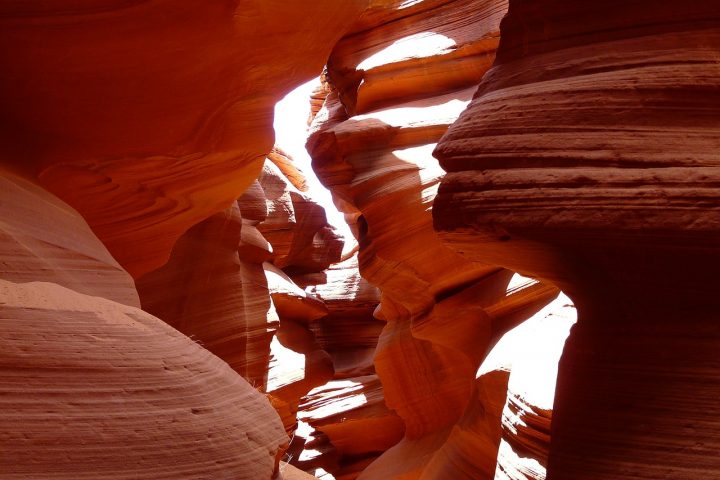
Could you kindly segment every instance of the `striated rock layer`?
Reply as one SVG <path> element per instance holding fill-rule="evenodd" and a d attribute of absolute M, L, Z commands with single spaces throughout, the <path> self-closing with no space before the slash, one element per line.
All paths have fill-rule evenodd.
<path fill-rule="evenodd" d="M 288 440 L 277 415 L 265 398 L 218 358 L 159 319 L 141 310 L 132 279 L 115 261 L 76 211 L 53 195 L 5 169 L 0 177 L 0 212 L 0 415 L 0 473 L 8 479 L 187 478 L 269 479 L 276 470 L 277 460 Z"/>
<path fill-rule="evenodd" d="M 126 2 L 107 0 L 98 2 L 3 3 L 0 7 L 0 44 L 7 46 L 0 51 L 0 104 L 3 126 L 0 136 L 0 157 L 43 185 L 80 212 L 120 264 L 137 278 L 165 263 L 177 238 L 194 224 L 229 206 L 256 177 L 272 145 L 272 107 L 289 88 L 319 73 L 331 47 L 367 5 L 368 1 L 239 0 Z"/>
<path fill-rule="evenodd" d="M 243 225 L 239 207 L 236 203 L 232 208 L 213 216 L 190 229 L 175 245 L 169 262 L 161 268 L 145 276 L 137 282 L 143 309 L 162 319 L 226 361 L 235 370 L 253 384 L 262 387 L 266 375 L 270 342 L 279 320 L 270 310 L 270 297 L 261 258 L 251 261 L 238 254 L 242 239 L 242 230 L 253 227 Z M 254 247 L 261 250 L 262 245 Z"/>
<path fill-rule="evenodd" d="M 476 378 L 480 363 L 503 333 L 529 317 L 559 293 L 555 287 L 529 280 L 518 287 L 508 286 L 513 273 L 491 264 L 475 264 L 442 244 L 433 230 L 431 208 L 443 172 L 431 154 L 438 140 L 470 100 L 475 86 L 493 58 L 505 1 L 403 2 L 375 2 L 349 34 L 337 44 L 328 62 L 327 76 L 330 92 L 321 111 L 316 115 L 307 145 L 317 173 L 348 217 L 356 218 L 356 232 L 360 245 L 359 264 L 362 275 L 381 290 L 383 298 L 374 316 L 385 323 L 375 354 L 375 367 L 381 381 L 386 404 L 403 420 L 405 437 L 362 472 L 360 479 L 473 478 L 494 475 L 500 435 L 500 413 L 505 402 L 507 380 Z"/>
<path fill-rule="evenodd" d="M 144 309 L 164 320 L 220 357 L 259 390 L 269 394 L 289 434 L 295 430 L 298 405 L 302 396 L 333 377 L 332 360 L 316 341 L 309 322 L 328 315 L 328 311 L 323 302 L 298 287 L 279 267 L 320 271 L 331 263 L 339 261 L 343 243 L 327 223 L 322 208 L 293 188 L 289 181 L 305 182 L 301 174 L 292 167 L 290 158 L 285 157 L 285 170 L 292 173 L 288 179 L 272 162 L 267 161 L 259 179 L 228 209 L 209 218 L 190 229 L 176 243 L 168 263 L 161 268 L 142 277 L 137 283 Z"/>
<path fill-rule="evenodd" d="M 120 266 L 103 245 L 94 235 L 82 217 L 74 210 L 55 196 L 16 174 L 0 167 L 0 279 L 18 283 L 41 281 L 54 283 L 87 295 L 101 297 L 138 308 L 140 304 L 133 280 Z"/>
<path fill-rule="evenodd" d="M 273 476 L 277 454 L 287 440 L 280 421 L 264 397 L 216 357 L 158 319 L 138 309 L 100 298 L 81 294 L 55 284 L 40 282 L 20 284 L 0 280 L 0 337 L 3 343 L 0 352 L 0 450 L 0 472 L 7 479 L 196 478 L 259 479 Z"/>
<path fill-rule="evenodd" d="M 579 307 L 579 319 L 562 357 L 552 425 L 548 479 L 613 479 L 718 478 L 720 439 L 720 379 L 717 269 L 720 265 L 720 155 L 720 65 L 717 54 L 720 49 L 720 1 L 606 1 L 587 4 L 567 0 L 511 1 L 495 66 L 486 74 L 470 106 L 443 138 L 435 153 L 447 171 L 434 206 L 435 227 L 448 245 L 472 260 L 495 263 L 560 284 Z"/>

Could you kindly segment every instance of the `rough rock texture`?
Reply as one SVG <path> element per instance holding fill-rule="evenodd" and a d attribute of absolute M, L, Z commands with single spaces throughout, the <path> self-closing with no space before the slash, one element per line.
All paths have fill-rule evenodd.
<path fill-rule="evenodd" d="M 81 294 L 55 284 L 40 282 L 20 284 L 0 280 L 0 337 L 3 343 L 0 353 L 0 470 L 6 479 L 136 479 L 217 478 L 253 480 L 272 477 L 278 451 L 287 440 L 279 419 L 266 400 L 222 361 L 158 319 L 138 309 L 101 298 Z"/>
<path fill-rule="evenodd" d="M 132 1 L 105 0 L 101 1 L 5 2 L 0 7 L 0 85 L 0 104 L 3 126 L 0 138 L 0 156 L 41 183 L 80 212 L 120 264 L 136 278 L 166 263 L 175 240 L 194 224 L 228 207 L 257 176 L 265 156 L 272 148 L 272 107 L 289 88 L 319 73 L 331 47 L 368 4 L 367 0 L 323 1 L 286 0 Z"/>
<path fill-rule="evenodd" d="M 587 4 L 568 0 L 510 1 L 496 64 L 484 78 L 470 106 L 443 139 L 435 152 L 448 174 L 443 181 L 433 211 L 435 226 L 447 244 L 471 259 L 489 261 L 558 283 L 578 305 L 579 317 L 561 361 L 552 426 L 548 477 L 554 480 L 718 478 L 720 439 L 720 362 L 720 325 L 717 321 L 720 220 L 720 122 L 720 62 L 720 1 L 606 1 Z"/>
<path fill-rule="evenodd" d="M 308 145 L 316 172 L 348 215 L 356 216 L 360 246 L 359 263 L 362 276 L 382 290 L 382 301 L 374 316 L 386 322 L 375 355 L 375 367 L 382 383 L 387 406 L 397 412 L 405 427 L 405 438 L 361 473 L 360 478 L 476 478 L 479 472 L 494 473 L 500 434 L 500 416 L 507 388 L 499 383 L 475 379 L 480 362 L 503 333 L 524 320 L 557 295 L 557 288 L 531 281 L 519 288 L 507 289 L 512 273 L 491 264 L 479 265 L 465 259 L 441 243 L 432 228 L 431 208 L 442 173 L 431 153 L 437 141 L 469 101 L 476 83 L 492 62 L 505 3 L 501 1 L 459 1 L 453 2 L 377 3 L 335 48 L 328 62 L 328 82 L 335 87 L 315 119 Z M 491 405 L 499 405 L 495 415 L 490 415 Z M 463 448 L 472 444 L 472 456 Z"/>

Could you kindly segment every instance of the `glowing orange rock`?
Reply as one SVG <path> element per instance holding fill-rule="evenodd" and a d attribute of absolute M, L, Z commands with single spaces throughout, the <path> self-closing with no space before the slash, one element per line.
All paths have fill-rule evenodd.
<path fill-rule="evenodd" d="M 452 5 L 436 2 L 378 4 L 335 49 L 328 63 L 328 80 L 338 88 L 328 95 L 324 108 L 316 115 L 308 145 L 316 172 L 348 215 L 357 217 L 360 273 L 383 292 L 375 317 L 387 323 L 379 339 L 374 364 L 382 383 L 387 406 L 399 415 L 405 427 L 405 438 L 368 467 L 360 478 L 422 478 L 423 474 L 440 478 L 468 478 L 494 471 L 501 432 L 500 416 L 507 389 L 501 382 L 489 382 L 498 390 L 485 392 L 476 375 L 482 359 L 504 332 L 526 319 L 559 293 L 555 287 L 529 281 L 518 288 L 508 288 L 512 273 L 492 264 L 474 264 L 442 244 L 433 229 L 431 211 L 438 184 L 444 173 L 431 154 L 437 142 L 471 99 L 477 81 L 492 61 L 505 2 L 478 1 Z M 496 406 L 496 414 L 483 417 L 483 401 Z M 443 77 L 448 64 L 458 65 L 458 70 Z M 472 456 L 462 448 L 467 443 L 478 448 Z"/>
<path fill-rule="evenodd" d="M 4 3 L 0 8 L 0 43 L 13 46 L 4 50 L 0 62 L 0 103 L 3 113 L 2 154 L 80 212 L 112 254 L 136 279 L 166 262 L 175 240 L 191 226 L 230 205 L 256 177 L 273 143 L 272 106 L 287 90 L 319 73 L 331 47 L 367 5 L 367 0 L 334 1 L 266 0 L 125 2 L 108 0 L 99 2 L 53 2 L 49 4 Z"/>
<path fill-rule="evenodd" d="M 258 225 L 259 230 L 273 246 L 272 262 L 277 268 L 289 269 L 296 273 L 319 272 L 340 260 L 344 242 L 327 222 L 324 209 L 315 202 L 298 191 L 282 171 L 272 163 L 266 162 L 258 181 L 264 192 L 267 202 L 267 215 L 263 222 Z M 296 177 L 296 184 L 299 173 L 293 173 Z"/>

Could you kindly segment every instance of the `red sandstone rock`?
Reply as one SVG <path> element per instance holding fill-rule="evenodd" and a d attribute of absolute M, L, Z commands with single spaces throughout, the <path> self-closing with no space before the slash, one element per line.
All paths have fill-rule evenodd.
<path fill-rule="evenodd" d="M 306 192 L 309 189 L 305 176 L 299 168 L 294 163 L 292 158 L 284 151 L 278 147 L 276 145 L 268 155 L 267 159 L 274 163 L 295 188 L 302 192 Z"/>
<path fill-rule="evenodd" d="M 396 443 L 402 438 L 404 428 L 401 419 L 385 405 L 382 388 L 376 374 L 335 380 L 313 390 L 305 397 L 298 416 L 301 426 L 296 437 L 301 439 L 303 449 L 296 462 L 305 469 L 314 472 L 323 478 L 323 472 L 331 472 L 334 478 L 356 478 L 365 467 L 380 454 Z"/>
<path fill-rule="evenodd" d="M 431 154 L 436 142 L 471 99 L 474 84 L 490 64 L 504 2 L 456 2 L 457 10 L 435 1 L 399 14 L 402 4 L 376 5 L 368 24 L 340 42 L 329 59 L 328 80 L 340 90 L 329 95 L 324 108 L 316 117 L 308 144 L 315 170 L 347 214 L 357 215 L 360 272 L 383 292 L 376 318 L 387 322 L 376 351 L 375 366 L 382 381 L 387 406 L 397 412 L 405 426 L 405 439 L 370 466 L 361 478 L 460 478 L 494 471 L 500 435 L 500 415 L 507 387 L 492 383 L 499 390 L 480 395 L 474 382 L 480 362 L 502 334 L 534 313 L 557 294 L 557 288 L 532 282 L 516 290 L 506 290 L 512 273 L 491 264 L 476 265 L 442 245 L 432 228 L 431 207 L 442 172 Z M 481 427 L 464 428 L 463 414 L 481 416 L 482 400 L 492 397 L 498 414 Z M 428 72 L 440 71 L 467 54 L 455 77 L 435 80 Z M 404 44 L 415 45 L 420 38 L 428 46 L 407 57 L 398 47 Z M 482 451 L 471 457 L 463 449 L 468 437 Z M 463 23 L 467 18 L 484 19 L 478 23 Z M 378 12 L 385 8 L 386 18 Z"/>
<path fill-rule="evenodd" d="M 327 222 L 324 209 L 316 203 L 296 190 L 285 175 L 275 166 L 266 162 L 259 179 L 267 200 L 267 217 L 259 226 L 259 230 L 273 246 L 272 262 L 277 268 L 290 269 L 298 273 L 321 271 L 333 263 L 340 261 L 344 242 Z"/>
<path fill-rule="evenodd" d="M 316 477 L 305 472 L 297 468 L 290 464 L 281 461 L 280 472 L 280 479 L 289 480 L 316 480 Z"/>
<path fill-rule="evenodd" d="M 9 45 L 0 56 L 0 103 L 3 113 L 2 157 L 40 179 L 43 185 L 80 212 L 113 255 L 136 279 L 166 262 L 175 240 L 191 226 L 230 205 L 256 177 L 265 156 L 272 148 L 272 106 L 287 90 L 319 73 L 331 47 L 367 5 L 367 0 L 333 1 L 269 0 L 189 2 L 163 0 L 159 2 L 100 2 L 4 3 L 0 8 L 0 44 Z"/>
<path fill-rule="evenodd" d="M 447 244 L 471 259 L 489 261 L 558 283 L 578 305 L 579 321 L 570 336 L 561 363 L 552 425 L 548 477 L 554 480 L 716 478 L 720 469 L 720 424 L 718 420 L 720 334 L 717 319 L 720 222 L 718 151 L 720 98 L 718 52 L 720 48 L 720 1 L 606 1 L 589 4 L 563 0 L 530 1 L 510 0 L 510 12 L 504 21 L 497 62 L 484 78 L 472 103 L 441 141 L 435 153 L 447 171 L 433 210 L 435 226 Z"/>
<path fill-rule="evenodd" d="M 403 431 L 401 420 L 385 406 L 381 383 L 376 375 L 372 375 L 333 381 L 308 393 L 301 408 L 300 419 L 326 435 L 336 450 L 343 455 L 356 456 L 371 453 L 381 453 L 399 441 Z"/>
<path fill-rule="evenodd" d="M 388 2 L 376 2 L 364 15 L 353 29 L 353 33 L 343 38 L 335 47 L 328 63 L 328 71 L 332 82 L 338 89 L 343 103 L 351 114 L 359 114 L 418 98 L 435 96 L 439 93 L 461 89 L 478 81 L 493 62 L 499 34 L 499 23 L 506 10 L 507 1 L 498 0 L 425 1 L 407 5 L 406 1 L 395 0 Z"/>
<path fill-rule="evenodd" d="M 360 276 L 356 254 L 344 262 L 332 266 L 320 275 L 308 275 L 296 278 L 297 283 L 307 282 L 309 290 L 323 301 L 328 313 L 311 324 L 319 343 L 332 356 L 336 379 L 362 376 L 374 373 L 373 357 L 384 322 L 374 318 L 373 314 L 380 301 L 380 294 L 377 288 L 373 286 Z"/>
<path fill-rule="evenodd" d="M 267 391 L 282 404 L 281 415 L 288 431 L 293 433 L 298 425 L 296 417 L 301 398 L 314 388 L 324 384 L 333 378 L 334 370 L 332 359 L 322 348 L 317 341 L 310 325 L 313 321 L 326 315 L 327 309 L 322 301 L 305 292 L 280 270 L 269 264 L 264 265 L 271 296 L 280 320 L 280 327 L 271 346 L 272 358 L 269 366 Z"/>
<path fill-rule="evenodd" d="M 372 464 L 360 475 L 359 479 L 386 478 L 401 479 L 430 478 L 453 478 L 464 479 L 491 478 L 495 470 L 497 449 L 500 441 L 500 418 L 506 394 L 508 375 L 508 371 L 495 371 L 480 377 L 474 382 L 472 399 L 457 423 L 444 429 L 436 434 L 418 438 L 405 437 L 399 444 L 389 450 L 377 461 Z"/>
<path fill-rule="evenodd" d="M 402 437 L 404 426 L 398 416 L 385 405 L 381 386 L 375 374 L 373 357 L 383 323 L 372 316 L 380 300 L 379 291 L 361 277 L 358 271 L 357 256 L 353 257 L 321 273 L 296 276 L 294 280 L 322 299 L 328 314 L 310 322 L 310 327 L 319 345 L 330 355 L 334 369 L 334 381 L 310 391 L 300 406 L 300 426 L 288 453 L 295 455 L 297 464 L 322 478 L 353 479 L 382 452 Z"/>
<path fill-rule="evenodd" d="M 0 463 L 3 479 L 145 478 L 226 478 L 254 480 L 273 476 L 276 453 L 287 440 L 278 417 L 262 395 L 216 357 L 158 319 L 138 309 L 97 297 L 90 297 L 51 283 L 39 282 L 20 284 L 0 280 L 0 337 L 3 343 L 0 352 Z"/>
<path fill-rule="evenodd" d="M 245 228 L 241 221 L 239 206 L 217 214 L 192 228 L 176 243 L 169 262 L 161 268 L 145 276 L 137 282 L 144 309 L 160 318 L 197 341 L 227 362 L 233 368 L 256 386 L 263 387 L 270 355 L 270 342 L 279 321 L 270 309 L 270 298 L 262 263 L 249 261 L 239 256 L 238 247 L 241 242 L 241 230 Z"/>
<path fill-rule="evenodd" d="M 13 173 L 0 168 L 0 277 L 5 280 L 20 283 L 35 281 L 51 282 L 87 295 L 98 296 L 131 306 L 139 306 L 140 302 L 132 279 L 110 255 L 104 245 L 97 239 L 81 216 L 69 206 L 50 193 Z"/>

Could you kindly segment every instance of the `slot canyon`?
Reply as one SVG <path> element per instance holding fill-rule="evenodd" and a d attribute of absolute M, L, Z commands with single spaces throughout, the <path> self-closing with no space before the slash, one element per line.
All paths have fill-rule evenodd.
<path fill-rule="evenodd" d="M 720 89 L 720 0 L 205 0 L 0 0 L 0 480 L 184 479 L 195 480 L 720 480 Z"/>

